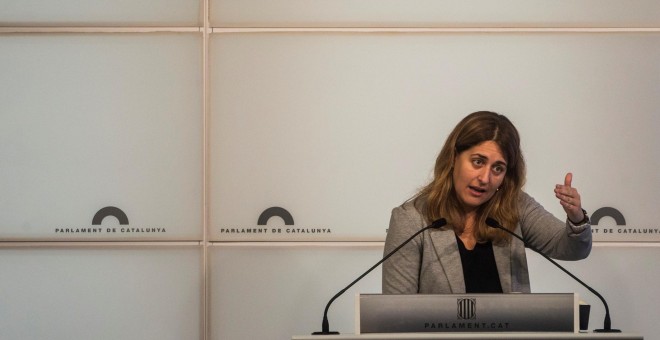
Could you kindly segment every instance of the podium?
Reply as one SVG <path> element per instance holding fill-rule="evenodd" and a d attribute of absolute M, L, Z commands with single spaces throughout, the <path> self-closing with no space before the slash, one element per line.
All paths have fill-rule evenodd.
<path fill-rule="evenodd" d="M 457 340 L 525 339 L 536 340 L 644 340 L 642 335 L 630 333 L 592 333 L 579 331 L 578 294 L 566 293 L 564 294 L 475 294 L 395 295 L 365 294 L 356 296 L 355 326 L 355 334 L 330 334 L 293 336 L 292 340 L 416 340 L 420 339 Z"/>
<path fill-rule="evenodd" d="M 496 333 L 381 333 L 359 334 L 321 335 L 316 335 L 294 336 L 291 340 L 501 340 L 505 339 L 516 340 L 643 340 L 642 336 L 637 334 L 621 333 L 578 333 L 516 332 L 500 332 Z"/>
<path fill-rule="evenodd" d="M 355 334 L 373 333 L 464 332 L 470 333 L 485 332 L 495 333 L 500 332 L 558 332 L 579 333 L 579 296 L 573 293 L 547 294 L 528 294 L 514 293 L 512 294 L 422 294 L 400 295 L 362 294 L 356 296 Z"/>

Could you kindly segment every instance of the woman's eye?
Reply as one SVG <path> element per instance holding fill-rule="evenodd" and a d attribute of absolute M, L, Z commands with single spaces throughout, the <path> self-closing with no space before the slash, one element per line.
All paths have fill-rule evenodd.
<path fill-rule="evenodd" d="M 500 165 L 493 167 L 493 169 L 494 173 L 499 174 L 503 173 L 505 171 L 505 167 L 504 167 Z"/>

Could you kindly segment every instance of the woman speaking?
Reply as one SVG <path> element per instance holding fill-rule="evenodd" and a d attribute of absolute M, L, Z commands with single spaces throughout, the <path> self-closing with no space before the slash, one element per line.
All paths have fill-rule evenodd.
<path fill-rule="evenodd" d="M 486 218 L 494 219 L 505 228 L 523 237 L 526 242 L 550 257 L 561 260 L 576 260 L 586 258 L 591 250 L 591 229 L 587 213 L 582 208 L 580 194 L 571 186 L 572 174 L 568 173 L 562 183 L 555 186 L 554 192 L 566 213 L 565 221 L 556 218 L 522 190 L 525 180 L 525 163 L 521 152 L 519 135 L 513 124 L 503 115 L 486 111 L 479 111 L 468 115 L 456 126 L 448 137 L 436 160 L 433 180 L 403 205 L 393 209 L 384 252 L 388 253 L 416 232 L 440 218 L 448 220 L 446 226 L 421 233 L 386 261 L 383 266 L 382 290 L 384 294 L 496 293 L 531 292 L 524 244 L 504 231 L 486 225 Z"/>

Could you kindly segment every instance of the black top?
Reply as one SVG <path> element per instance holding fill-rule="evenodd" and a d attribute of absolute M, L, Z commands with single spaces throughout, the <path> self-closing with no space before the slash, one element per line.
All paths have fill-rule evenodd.
<path fill-rule="evenodd" d="M 464 278 L 466 289 L 466 293 L 503 293 L 493 251 L 492 242 L 482 243 L 477 243 L 473 250 L 468 250 L 458 236 L 456 236 L 457 242 L 462 264 Z"/>

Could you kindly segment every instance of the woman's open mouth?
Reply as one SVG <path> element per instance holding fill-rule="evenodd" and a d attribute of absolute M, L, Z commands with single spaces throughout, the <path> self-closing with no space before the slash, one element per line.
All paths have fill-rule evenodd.
<path fill-rule="evenodd" d="M 487 192 L 486 188 L 482 188 L 473 186 L 469 186 L 470 191 L 473 195 L 478 196 L 480 196 Z"/>

